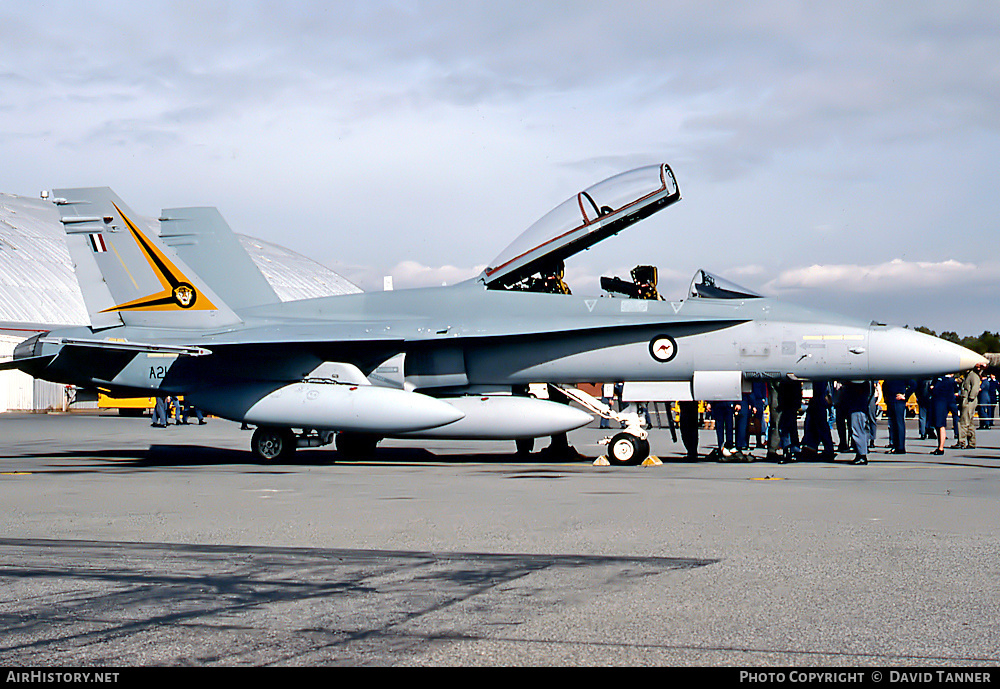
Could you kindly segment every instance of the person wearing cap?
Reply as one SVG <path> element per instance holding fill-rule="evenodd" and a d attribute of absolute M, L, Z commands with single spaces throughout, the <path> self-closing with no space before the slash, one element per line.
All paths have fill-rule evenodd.
<path fill-rule="evenodd" d="M 982 381 L 982 374 L 986 367 L 982 362 L 967 373 L 960 388 L 959 402 L 960 408 L 958 443 L 953 447 L 961 449 L 976 447 L 976 435 L 973 419 L 978 401 L 978 396 Z"/>

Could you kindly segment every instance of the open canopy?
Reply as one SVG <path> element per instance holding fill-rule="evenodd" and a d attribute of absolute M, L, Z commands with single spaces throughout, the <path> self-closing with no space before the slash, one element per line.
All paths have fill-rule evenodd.
<path fill-rule="evenodd" d="M 536 273 L 556 270 L 566 258 L 579 252 L 680 200 L 680 192 L 669 165 L 661 164 L 640 168 L 614 176 L 575 195 L 545 215 L 522 234 L 489 264 L 482 277 L 488 288 L 505 289 Z"/>

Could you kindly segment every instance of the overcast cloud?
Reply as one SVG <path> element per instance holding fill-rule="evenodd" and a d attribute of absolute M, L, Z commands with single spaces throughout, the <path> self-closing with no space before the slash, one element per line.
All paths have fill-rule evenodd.
<path fill-rule="evenodd" d="M 596 292 L 600 274 L 624 274 L 635 263 L 658 263 L 666 296 L 681 298 L 689 276 L 701 266 L 769 294 L 866 318 L 971 334 L 998 329 L 997 182 L 1000 177 L 1000 12 L 995 2 L 484 2 L 5 2 L 0 8 L 0 191 L 34 196 L 46 187 L 111 185 L 139 213 L 154 215 L 164 206 L 217 205 L 234 229 L 303 252 L 369 289 L 382 289 L 382 276 L 392 274 L 397 288 L 470 278 L 543 213 L 581 189 L 631 167 L 662 161 L 672 164 L 684 201 L 568 263 L 566 272 L 576 292 Z"/>

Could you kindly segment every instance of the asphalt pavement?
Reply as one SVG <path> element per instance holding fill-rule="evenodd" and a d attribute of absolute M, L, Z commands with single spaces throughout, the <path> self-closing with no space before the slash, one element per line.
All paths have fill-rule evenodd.
<path fill-rule="evenodd" d="M 200 425 L 151 428 L 147 419 L 78 414 L 0 414 L 0 493 L 5 515 L 0 535 L 0 661 L 4 666 L 293 665 L 636 665 L 703 666 L 996 667 L 1000 661 L 1000 545 L 996 536 L 1000 499 L 1000 429 L 978 432 L 978 449 L 929 455 L 933 445 L 909 432 L 907 456 L 874 451 L 867 466 L 851 466 L 847 455 L 832 463 L 750 463 L 680 462 L 681 449 L 666 430 L 653 429 L 651 443 L 662 467 L 593 467 L 604 433 L 593 427 L 570 433 L 570 440 L 588 459 L 568 461 L 516 457 L 512 442 L 385 441 L 371 458 L 345 462 L 330 448 L 300 450 L 288 465 L 254 462 L 246 430 L 217 418 Z M 701 431 L 702 452 L 710 450 L 715 433 Z"/>

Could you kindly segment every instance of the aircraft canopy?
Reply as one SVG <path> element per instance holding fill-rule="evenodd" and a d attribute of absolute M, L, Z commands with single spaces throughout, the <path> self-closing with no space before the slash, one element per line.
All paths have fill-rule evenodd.
<path fill-rule="evenodd" d="M 483 280 L 490 289 L 505 289 L 538 272 L 555 271 L 564 259 L 581 251 L 674 203 L 681 198 L 673 173 L 667 164 L 639 168 L 614 176 L 575 195 L 551 211 L 531 226 L 490 263 L 484 273 Z"/>
<path fill-rule="evenodd" d="M 728 280 L 699 268 L 693 276 L 689 290 L 689 297 L 694 298 L 725 299 L 738 299 L 763 298 L 761 295 Z"/>

